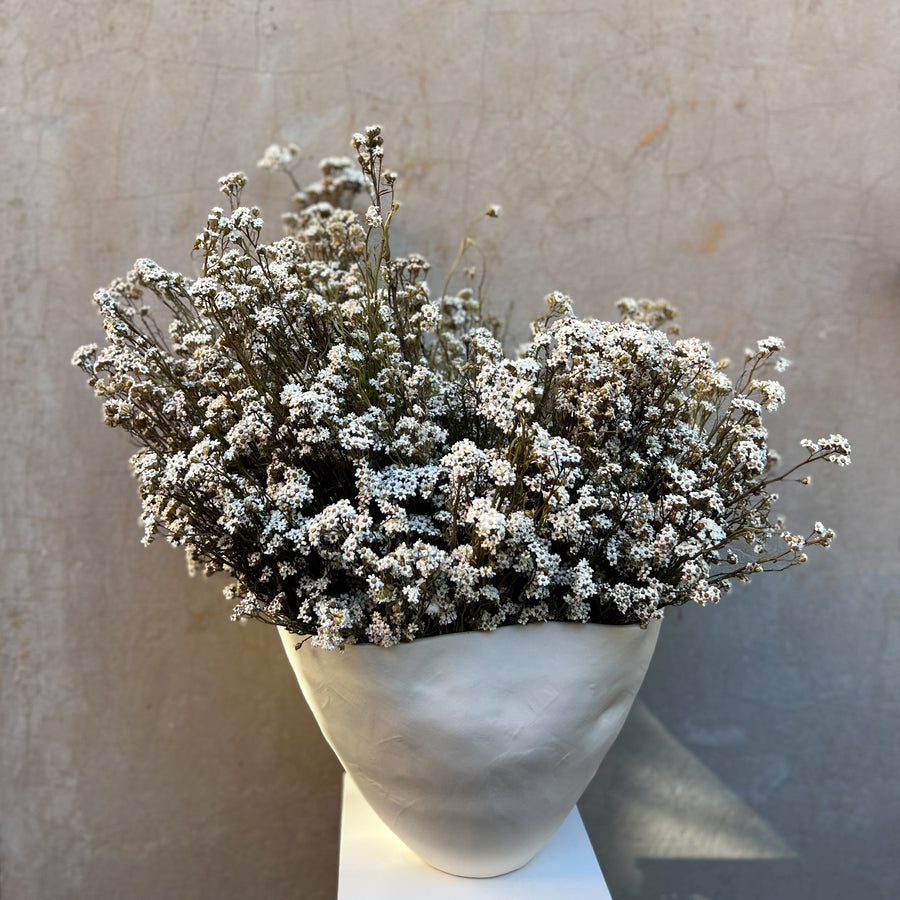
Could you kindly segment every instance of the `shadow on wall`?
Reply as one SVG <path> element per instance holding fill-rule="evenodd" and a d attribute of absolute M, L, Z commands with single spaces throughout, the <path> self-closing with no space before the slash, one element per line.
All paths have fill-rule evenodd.
<path fill-rule="evenodd" d="M 614 897 L 662 900 L 758 900 L 763 897 L 791 897 L 797 900 L 831 897 L 880 897 L 876 885 L 862 886 L 856 872 L 853 881 L 840 873 L 840 868 L 852 869 L 852 859 L 833 861 L 837 870 L 811 872 L 807 861 L 752 808 L 668 730 L 643 702 L 638 701 L 612 752 L 578 805 Z"/>

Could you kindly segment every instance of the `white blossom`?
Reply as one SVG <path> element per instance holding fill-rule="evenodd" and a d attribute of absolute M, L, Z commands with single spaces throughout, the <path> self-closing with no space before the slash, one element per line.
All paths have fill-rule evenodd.
<path fill-rule="evenodd" d="M 85 344 L 72 357 L 103 402 L 105 423 L 128 430 L 143 447 L 130 461 L 140 489 L 145 543 L 160 534 L 186 549 L 191 566 L 206 572 L 226 571 L 235 581 L 225 592 L 236 616 L 277 623 L 331 650 L 358 641 L 387 646 L 436 634 L 550 620 L 646 624 L 670 605 L 716 603 L 731 581 L 804 562 L 809 546 L 829 546 L 835 532 L 817 521 L 807 537 L 790 531 L 773 513 L 776 457 L 763 418 L 783 405 L 786 391 L 768 372 L 785 370 L 781 339 L 769 336 L 747 351 L 745 371 L 733 382 L 705 340 L 672 337 L 674 310 L 663 300 L 623 298 L 619 323 L 577 318 L 571 298 L 555 291 L 516 358 L 509 358 L 474 286 L 432 296 L 422 256 L 395 254 L 387 235 L 397 209 L 396 174 L 384 169 L 382 128 L 370 125 L 352 139 L 356 160 L 331 156 L 320 163 L 320 178 L 296 193 L 283 238 L 264 244 L 261 210 L 240 204 L 247 177 L 237 171 L 220 179 L 231 208 L 213 207 L 194 246 L 201 275 L 189 279 L 146 259 L 96 294 L 107 345 Z M 849 464 L 851 447 L 843 435 L 801 441 L 809 463 Z M 258 165 L 288 171 L 298 155 L 295 145 L 271 145 Z"/>

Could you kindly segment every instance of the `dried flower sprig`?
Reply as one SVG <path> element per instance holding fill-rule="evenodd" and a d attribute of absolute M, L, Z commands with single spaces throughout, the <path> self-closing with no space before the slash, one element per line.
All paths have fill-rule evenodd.
<path fill-rule="evenodd" d="M 385 645 L 431 635 L 546 620 L 645 624 L 671 604 L 716 602 L 733 581 L 804 562 L 808 546 L 829 546 L 835 534 L 818 521 L 806 538 L 788 531 L 772 514 L 776 486 L 813 462 L 849 463 L 850 446 L 840 434 L 803 443 L 807 458 L 777 475 L 762 417 L 784 403 L 784 389 L 766 374 L 786 368 L 777 337 L 759 341 L 734 384 L 703 342 L 692 338 L 672 341 L 674 310 L 663 301 L 622 300 L 620 323 L 578 319 L 569 298 L 556 292 L 517 359 L 507 358 L 497 336 L 499 323 L 484 312 L 479 288 L 432 296 L 425 279 L 429 264 L 416 253 L 395 257 L 389 244 L 397 177 L 383 167 L 382 129 L 374 125 L 352 139 L 358 165 L 343 157 L 323 160 L 320 180 L 301 191 L 290 169 L 297 148 L 270 146 L 259 165 L 289 173 L 297 193 L 281 240 L 263 244 L 260 210 L 240 204 L 247 177 L 235 172 L 219 180 L 230 209 L 214 208 L 194 246 L 202 265 L 194 280 L 144 260 L 95 296 L 109 342 L 80 348 L 73 359 L 103 400 L 106 424 L 127 429 L 143 447 L 131 460 L 140 485 L 146 542 L 162 531 L 206 572 L 228 571 L 234 615 L 280 624 L 326 648 L 360 640 Z M 155 295 L 166 319 L 159 322 L 143 298 Z M 351 208 L 360 193 L 369 194 L 364 214 Z M 451 275 L 473 242 L 466 236 Z"/>

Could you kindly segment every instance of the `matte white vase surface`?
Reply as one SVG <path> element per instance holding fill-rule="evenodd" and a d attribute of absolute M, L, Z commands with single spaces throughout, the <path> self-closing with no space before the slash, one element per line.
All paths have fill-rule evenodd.
<path fill-rule="evenodd" d="M 435 867 L 458 876 L 485 877 L 506 873 L 526 864 L 557 831 L 591 780 L 623 725 L 648 667 L 657 640 L 659 621 L 646 628 L 551 622 L 426 638 L 388 648 L 354 644 L 342 652 L 316 649 L 280 628 L 281 638 L 304 695 L 322 731 L 343 766 L 382 821 L 419 856 Z"/>

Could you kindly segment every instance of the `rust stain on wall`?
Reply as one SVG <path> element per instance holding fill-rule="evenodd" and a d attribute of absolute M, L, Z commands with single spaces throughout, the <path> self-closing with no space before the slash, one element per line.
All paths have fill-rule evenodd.
<path fill-rule="evenodd" d="M 644 133 L 641 137 L 638 144 L 638 150 L 642 147 L 647 146 L 657 139 L 663 133 L 668 130 L 672 114 L 674 110 L 674 106 L 669 108 L 665 121 L 657 127 Z"/>
<path fill-rule="evenodd" d="M 721 239 L 725 231 L 725 225 L 717 221 L 709 224 L 702 230 L 697 240 L 691 241 L 683 241 L 680 246 L 686 252 L 695 255 L 710 255 L 716 250 Z"/>
<path fill-rule="evenodd" d="M 736 321 L 734 316 L 726 316 L 719 325 L 717 333 L 714 338 L 713 345 L 727 346 L 732 342 Z"/>
<path fill-rule="evenodd" d="M 412 159 L 403 163 L 399 168 L 401 179 L 400 187 L 405 191 L 408 188 L 411 181 L 415 178 L 424 176 L 436 162 L 435 160 L 425 159 Z"/>
<path fill-rule="evenodd" d="M 192 632 L 205 631 L 210 624 L 220 618 L 223 612 L 218 608 L 209 608 L 204 610 L 194 611 L 190 612 L 191 620 L 187 630 Z"/>

